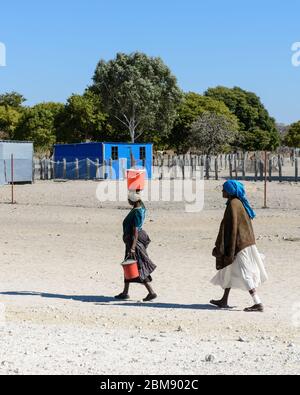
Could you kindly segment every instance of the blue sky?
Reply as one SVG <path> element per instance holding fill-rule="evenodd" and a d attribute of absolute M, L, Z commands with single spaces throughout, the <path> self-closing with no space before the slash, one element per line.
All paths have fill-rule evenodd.
<path fill-rule="evenodd" d="M 138 0 L 53 0 L 49 1 L 31 0 L 1 1 L 0 10 L 0 42 L 5 44 L 7 51 L 7 67 L 0 67 L 0 92 L 15 90 L 21 92 L 28 100 L 28 105 L 43 101 L 64 101 L 73 93 L 81 93 L 90 82 L 96 65 L 100 58 L 108 60 L 114 57 L 117 52 L 129 53 L 138 50 L 153 56 L 160 56 L 175 74 L 182 90 L 202 93 L 209 87 L 219 85 L 238 86 L 257 93 L 270 112 L 279 122 L 290 123 L 300 119 L 300 68 L 293 67 L 291 61 L 292 54 L 291 47 L 294 42 L 300 42 L 300 0 L 254 0 L 250 1 L 232 0 Z"/>

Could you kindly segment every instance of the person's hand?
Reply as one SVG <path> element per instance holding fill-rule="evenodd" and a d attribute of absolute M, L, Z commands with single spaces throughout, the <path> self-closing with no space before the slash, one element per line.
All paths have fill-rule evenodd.
<path fill-rule="evenodd" d="M 130 254 L 130 258 L 132 259 L 136 259 L 136 254 L 135 249 L 131 249 Z"/>

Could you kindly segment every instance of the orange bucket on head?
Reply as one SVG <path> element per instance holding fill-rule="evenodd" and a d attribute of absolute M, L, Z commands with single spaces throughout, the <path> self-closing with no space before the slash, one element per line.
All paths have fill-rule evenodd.
<path fill-rule="evenodd" d="M 131 191 L 135 191 L 140 190 L 140 191 L 144 190 L 145 186 L 145 170 L 141 169 L 137 170 L 138 169 L 131 169 L 127 171 L 127 180 L 128 190 Z"/>
<path fill-rule="evenodd" d="M 139 277 L 139 273 L 138 266 L 137 262 L 134 260 L 128 260 L 124 262 L 123 261 L 122 266 L 124 271 L 124 275 L 126 280 L 131 280 L 135 279 Z"/>

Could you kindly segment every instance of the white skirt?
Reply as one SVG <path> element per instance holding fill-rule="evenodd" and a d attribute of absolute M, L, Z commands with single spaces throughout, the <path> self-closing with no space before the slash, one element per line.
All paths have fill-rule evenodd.
<path fill-rule="evenodd" d="M 239 252 L 234 261 L 233 264 L 219 271 L 215 277 L 210 281 L 214 285 L 220 286 L 224 289 L 230 288 L 248 291 L 258 288 L 263 283 L 269 279 L 265 269 L 264 262 L 265 257 L 259 253 L 259 252 L 255 244 Z"/>

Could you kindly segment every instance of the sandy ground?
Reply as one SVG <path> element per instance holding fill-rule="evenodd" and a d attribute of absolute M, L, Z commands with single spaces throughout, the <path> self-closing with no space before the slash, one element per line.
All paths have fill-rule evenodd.
<path fill-rule="evenodd" d="M 210 298 L 221 296 L 221 290 L 212 286 L 209 281 L 215 273 L 214 262 L 211 253 L 224 208 L 224 201 L 220 198 L 221 182 L 211 181 L 205 183 L 205 210 L 199 213 L 187 214 L 180 203 L 148 203 L 149 211 L 145 228 L 153 241 L 148 251 L 158 268 L 154 275 L 154 287 L 160 297 L 153 303 L 144 304 L 140 300 L 147 294 L 141 285 L 132 285 L 129 302 L 117 302 L 112 298 L 122 288 L 122 271 L 119 264 L 123 257 L 124 249 L 121 238 L 121 225 L 127 209 L 126 203 L 100 203 L 95 196 L 97 184 L 93 182 L 70 182 L 64 183 L 44 182 L 16 187 L 16 205 L 10 205 L 10 186 L 0 188 L 0 213 L 2 225 L 0 235 L 0 374 L 300 374 L 300 289 L 299 284 L 300 228 L 300 184 L 269 184 L 269 210 L 263 210 L 263 184 L 247 183 L 249 195 L 258 212 L 258 218 L 255 222 L 258 248 L 267 256 L 266 264 L 270 279 L 259 291 L 267 309 L 264 314 L 246 314 L 242 310 L 253 302 L 245 292 L 234 291 L 230 300 L 231 310 L 219 311 L 208 304 Z"/>

